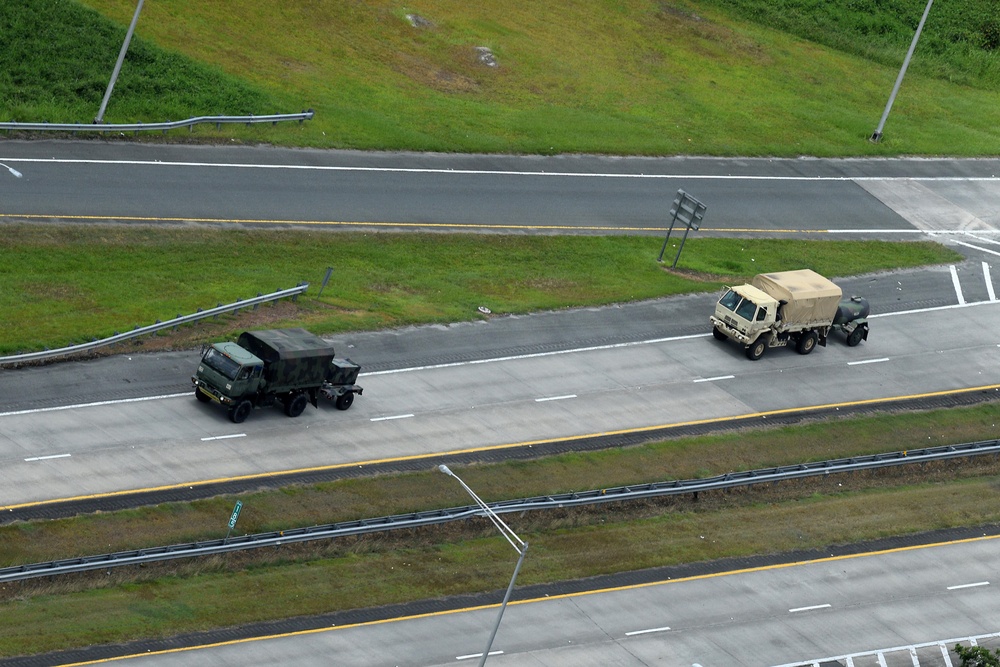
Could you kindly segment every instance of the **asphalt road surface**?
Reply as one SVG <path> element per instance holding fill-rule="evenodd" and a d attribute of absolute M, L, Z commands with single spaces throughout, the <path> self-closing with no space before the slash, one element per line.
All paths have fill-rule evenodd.
<path fill-rule="evenodd" d="M 1000 160 L 902 159 L 873 160 L 657 158 L 578 156 L 535 157 L 419 154 L 373 154 L 357 152 L 234 147 L 141 145 L 95 141 L 7 141 L 0 145 L 0 162 L 17 168 L 25 176 L 17 180 L 0 171 L 0 220 L 112 220 L 128 222 L 298 225 L 398 229 L 477 230 L 567 233 L 662 233 L 669 224 L 671 203 L 680 188 L 707 205 L 702 233 L 880 233 L 894 235 L 940 230 L 992 233 L 1000 226 Z"/>

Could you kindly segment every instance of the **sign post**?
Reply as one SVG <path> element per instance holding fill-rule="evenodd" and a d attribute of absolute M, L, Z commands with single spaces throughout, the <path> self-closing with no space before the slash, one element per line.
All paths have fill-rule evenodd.
<path fill-rule="evenodd" d="M 665 250 L 675 224 L 679 221 L 685 224 L 686 228 L 685 233 L 671 268 L 675 268 L 687 237 L 691 229 L 698 230 L 707 207 L 695 198 L 690 196 L 684 190 L 679 189 L 673 203 L 673 207 L 670 212 L 672 217 L 671 224 L 657 260 L 662 263 Z"/>
<path fill-rule="evenodd" d="M 323 291 L 327 285 L 331 277 L 333 271 L 333 267 L 328 267 L 320 289 L 317 296 L 321 296 Z"/>
<path fill-rule="evenodd" d="M 232 532 L 236 525 L 243 505 L 241 501 L 237 500 L 228 523 L 228 530 L 226 540 L 228 540 Z"/>

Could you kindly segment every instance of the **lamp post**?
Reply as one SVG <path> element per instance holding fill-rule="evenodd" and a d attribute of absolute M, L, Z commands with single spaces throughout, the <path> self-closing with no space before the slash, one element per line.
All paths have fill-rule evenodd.
<path fill-rule="evenodd" d="M 876 129 L 871 136 L 869 140 L 874 143 L 879 142 L 883 135 L 883 130 L 896 96 L 898 92 L 925 23 L 934 0 L 928 0 L 923 14 L 920 20 L 915 34 L 896 80 L 881 118 Z"/>
<path fill-rule="evenodd" d="M 18 178 L 22 178 L 22 173 L 12 167 L 2 163 L 0 165 L 9 171 L 13 175 Z"/>
<path fill-rule="evenodd" d="M 518 574 L 526 554 L 528 544 L 521 540 L 507 524 L 462 480 L 450 470 L 447 466 L 442 464 L 437 467 L 442 472 L 456 479 L 460 484 L 497 528 L 514 549 L 520 554 L 512 577 L 508 586 L 496 620 L 484 652 L 479 663 L 479 667 L 483 667 L 490 652 L 491 647 L 499 628 L 502 617 L 512 592 Z"/>

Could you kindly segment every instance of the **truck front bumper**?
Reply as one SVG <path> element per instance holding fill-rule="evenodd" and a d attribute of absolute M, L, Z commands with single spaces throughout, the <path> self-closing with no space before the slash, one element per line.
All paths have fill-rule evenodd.
<path fill-rule="evenodd" d="M 220 393 L 205 382 L 194 376 L 191 377 L 192 382 L 197 389 L 214 401 L 223 405 L 231 405 L 235 402 L 231 398 Z"/>
<path fill-rule="evenodd" d="M 750 340 L 748 336 L 719 319 L 713 315 L 714 316 L 710 316 L 710 321 L 714 327 L 731 339 L 739 342 L 745 345 L 749 344 Z"/>

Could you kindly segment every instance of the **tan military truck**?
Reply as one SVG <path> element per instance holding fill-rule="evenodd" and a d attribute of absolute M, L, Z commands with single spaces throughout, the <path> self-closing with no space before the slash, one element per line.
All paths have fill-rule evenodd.
<path fill-rule="evenodd" d="M 843 301 L 841 288 L 828 279 L 808 269 L 756 275 L 749 284 L 728 288 L 716 305 L 714 314 L 710 317 L 714 337 L 721 341 L 731 339 L 743 345 L 748 359 L 757 360 L 771 347 L 794 346 L 800 354 L 809 354 L 817 344 L 825 346 L 831 330 L 838 329 L 846 335 L 846 344 L 852 347 L 867 339 L 869 329 L 867 318 L 871 310 L 867 300 L 855 295 Z"/>

